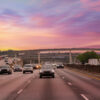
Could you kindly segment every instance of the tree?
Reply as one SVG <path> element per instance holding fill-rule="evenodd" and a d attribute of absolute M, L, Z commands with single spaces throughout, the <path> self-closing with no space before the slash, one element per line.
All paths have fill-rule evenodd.
<path fill-rule="evenodd" d="M 82 64 L 88 63 L 88 60 L 91 59 L 99 59 L 100 57 L 96 52 L 92 51 L 90 52 L 86 52 L 78 55 L 77 58 Z"/>

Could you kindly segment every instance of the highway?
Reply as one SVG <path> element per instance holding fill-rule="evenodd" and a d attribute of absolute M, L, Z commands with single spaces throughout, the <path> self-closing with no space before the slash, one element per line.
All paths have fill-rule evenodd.
<path fill-rule="evenodd" d="M 73 71 L 68 69 L 56 69 L 55 72 L 55 78 L 44 78 L 40 79 L 39 76 L 39 70 L 34 70 L 34 73 L 32 74 L 28 73 L 26 74 L 22 74 L 22 72 L 13 72 L 13 74 L 11 75 L 3 74 L 5 75 L 0 75 L 0 100 L 100 100 L 100 80 L 93 79 L 91 76 L 91 78 Z"/>

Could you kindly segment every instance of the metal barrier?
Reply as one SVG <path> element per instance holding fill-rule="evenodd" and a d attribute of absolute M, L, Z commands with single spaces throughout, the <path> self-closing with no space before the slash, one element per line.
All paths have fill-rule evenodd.
<path fill-rule="evenodd" d="M 65 65 L 70 68 L 74 68 L 87 71 L 91 72 L 95 72 L 100 73 L 100 65 L 95 66 L 97 65 L 81 65 L 69 64 Z"/>

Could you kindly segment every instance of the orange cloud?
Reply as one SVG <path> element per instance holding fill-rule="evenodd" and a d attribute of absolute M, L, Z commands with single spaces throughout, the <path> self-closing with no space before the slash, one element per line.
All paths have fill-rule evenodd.
<path fill-rule="evenodd" d="M 0 24 L 0 49 L 4 50 L 9 49 L 27 49 L 32 48 L 46 47 L 46 45 L 43 46 L 42 44 L 44 43 L 44 45 L 47 41 L 47 43 L 51 41 L 51 40 L 57 38 L 55 37 L 59 37 L 58 35 L 54 34 L 54 30 L 53 29 L 43 28 L 39 28 L 41 29 L 37 28 L 33 29 L 23 27 L 23 28 L 19 26 L 20 27 L 12 25 L 9 23 L 10 24 L 6 23 L 2 23 L 4 24 Z M 33 47 L 32 46 L 33 44 Z"/>

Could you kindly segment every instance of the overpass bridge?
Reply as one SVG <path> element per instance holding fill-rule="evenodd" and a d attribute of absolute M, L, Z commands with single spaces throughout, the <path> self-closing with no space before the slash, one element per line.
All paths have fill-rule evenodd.
<path fill-rule="evenodd" d="M 14 50 L 10 51 L 12 50 L 5 51 L 1 51 L 0 53 L 1 57 L 3 55 L 7 55 L 11 57 L 13 57 L 17 56 L 23 58 L 21 59 L 32 60 L 38 60 L 38 64 L 39 62 L 40 64 L 41 60 L 46 59 L 51 60 L 49 59 L 53 58 L 57 59 L 58 56 L 56 55 L 60 55 L 63 51 L 63 55 L 60 56 L 62 56 L 66 54 L 68 57 L 62 58 L 65 60 L 66 58 L 66 62 L 68 58 L 69 59 L 69 63 L 72 64 L 73 63 L 72 58 L 72 54 L 73 56 L 72 52 L 76 51 L 80 52 L 87 51 L 93 51 L 100 52 L 100 48 L 54 48 L 52 49 L 41 49 L 27 50 L 13 51 Z M 56 56 L 55 58 L 53 55 L 53 54 Z"/>
<path fill-rule="evenodd" d="M 41 51 L 39 52 L 46 51 L 71 51 L 69 50 L 73 51 L 77 50 L 78 51 L 90 51 L 88 50 L 93 51 L 100 51 L 100 48 L 56 48 L 52 49 L 34 49 L 37 51 Z"/>
<path fill-rule="evenodd" d="M 68 51 L 69 53 L 69 63 L 72 64 L 73 63 L 72 58 L 72 51 L 100 51 L 100 48 L 55 48 L 53 49 L 37 49 L 38 53 L 38 60 L 40 63 L 40 53 L 45 52 L 59 52 Z"/>

